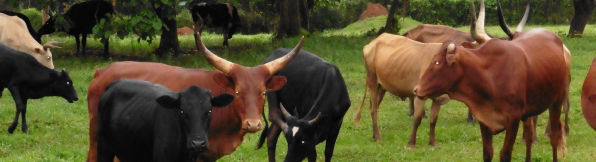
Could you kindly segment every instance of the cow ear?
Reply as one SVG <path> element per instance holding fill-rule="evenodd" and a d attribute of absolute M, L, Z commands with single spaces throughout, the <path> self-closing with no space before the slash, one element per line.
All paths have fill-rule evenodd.
<path fill-rule="evenodd" d="M 231 103 L 234 99 L 234 96 L 233 96 L 229 94 L 224 94 L 226 93 L 222 94 L 212 98 L 211 101 L 212 106 L 215 107 L 224 107 Z"/>
<path fill-rule="evenodd" d="M 446 59 L 448 63 L 448 65 L 452 66 L 451 65 L 456 62 L 457 62 L 457 56 L 456 58 L 455 54 L 448 54 L 446 55 Z"/>
<path fill-rule="evenodd" d="M 60 75 L 56 72 L 52 72 L 50 73 L 49 74 L 51 79 L 56 80 L 59 76 Z"/>
<path fill-rule="evenodd" d="M 218 83 L 220 86 L 227 87 L 233 89 L 234 89 L 234 85 L 233 81 L 230 77 L 225 74 L 221 73 L 217 73 L 213 75 L 213 78 L 217 84 Z"/>
<path fill-rule="evenodd" d="M 165 108 L 169 109 L 180 108 L 179 95 L 179 94 L 175 93 L 177 94 L 171 95 L 164 95 L 157 98 L 156 101 L 157 103 Z"/>
<path fill-rule="evenodd" d="M 38 54 L 42 54 L 41 53 L 42 50 L 39 48 L 35 48 L 35 52 Z"/>
<path fill-rule="evenodd" d="M 266 86 L 267 90 L 274 91 L 276 91 L 280 89 L 286 84 L 287 80 L 284 76 L 273 76 L 267 81 Z"/>

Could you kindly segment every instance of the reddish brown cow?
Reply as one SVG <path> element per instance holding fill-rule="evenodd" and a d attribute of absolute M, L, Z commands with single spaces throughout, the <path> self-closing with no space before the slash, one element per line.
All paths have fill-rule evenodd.
<path fill-rule="evenodd" d="M 97 103 L 106 86 L 113 81 L 123 78 L 142 80 L 162 85 L 174 91 L 179 91 L 189 86 L 194 85 L 210 89 L 214 96 L 225 93 L 235 94 L 233 102 L 229 104 L 227 108 L 213 110 L 209 134 L 209 149 L 200 156 L 201 161 L 214 161 L 225 155 L 231 154 L 241 144 L 246 133 L 253 133 L 262 130 L 261 117 L 265 100 L 265 92 L 280 89 L 286 82 L 286 78 L 282 76 L 271 76 L 290 62 L 302 47 L 303 37 L 293 50 L 285 56 L 267 63 L 254 67 L 246 67 L 230 62 L 215 55 L 205 47 L 197 33 L 197 42 L 200 51 L 207 60 L 220 71 L 215 71 L 199 69 L 188 69 L 157 63 L 129 62 L 117 62 L 96 71 L 94 78 L 89 87 L 88 96 L 88 109 L 90 116 L 90 147 L 87 161 L 96 161 L 97 155 L 97 145 L 95 138 L 97 131 Z"/>
<path fill-rule="evenodd" d="M 532 121 L 528 118 L 549 110 L 549 121 L 551 125 L 550 141 L 553 151 L 553 161 L 558 161 L 557 149 L 565 150 L 565 139 L 560 118 L 562 105 L 568 93 L 566 89 L 568 70 L 564 53 L 565 49 L 561 39 L 555 34 L 544 29 L 535 29 L 516 33 L 511 41 L 495 39 L 486 40 L 484 44 L 477 49 L 467 49 L 450 42 L 444 43 L 424 73 L 413 92 L 421 99 L 447 94 L 453 99 L 464 102 L 468 106 L 479 123 L 483 142 L 484 161 L 491 161 L 493 153 L 492 142 L 492 136 L 506 130 L 505 142 L 500 154 L 500 161 L 511 161 L 512 151 L 520 121 L 524 121 L 524 129 L 529 131 Z M 526 161 L 531 161 L 531 142 L 526 142 Z M 524 140 L 530 140 L 532 132 L 528 131 L 524 135 Z"/>
<path fill-rule="evenodd" d="M 593 61 L 591 66 L 588 72 L 586 77 L 582 88 L 581 99 L 582 110 L 584 117 L 590 126 L 595 130 L 596 130 L 596 57 Z"/>

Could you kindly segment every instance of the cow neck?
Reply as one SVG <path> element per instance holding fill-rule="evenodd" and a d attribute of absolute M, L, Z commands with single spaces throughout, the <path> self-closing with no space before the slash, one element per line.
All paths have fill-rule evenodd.
<path fill-rule="evenodd" d="M 49 76 L 49 73 L 44 73 L 46 74 L 34 75 L 35 78 L 31 78 L 30 80 L 34 80 L 37 82 L 29 82 L 28 84 L 29 86 L 22 87 L 22 91 L 31 99 L 36 99 L 41 98 L 47 96 L 60 96 L 56 93 L 54 85 L 52 85 L 54 80 Z M 53 70 L 47 69 L 52 73 L 60 73 Z"/>
<path fill-rule="evenodd" d="M 452 89 L 446 90 L 451 98 L 465 103 L 468 105 L 476 101 L 484 101 L 489 100 L 490 96 L 488 94 L 493 91 L 488 87 L 494 87 L 489 75 L 488 69 L 486 65 L 490 64 L 491 60 L 487 60 L 482 54 L 477 54 L 478 50 L 473 49 L 469 49 L 460 51 L 457 55 L 459 55 L 457 62 L 455 64 L 459 66 L 462 70 L 462 76 L 455 84 Z M 489 93 L 485 93 L 488 89 Z"/>

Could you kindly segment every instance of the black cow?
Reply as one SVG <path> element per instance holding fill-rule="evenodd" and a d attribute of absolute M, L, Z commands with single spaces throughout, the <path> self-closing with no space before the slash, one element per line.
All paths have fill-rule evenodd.
<path fill-rule="evenodd" d="M 110 83 L 98 102 L 98 132 L 97 136 L 98 148 L 98 162 L 112 161 L 116 155 L 121 161 L 182 161 L 195 162 L 200 153 L 208 149 L 208 132 L 210 124 L 212 107 L 225 107 L 235 98 L 229 94 L 222 94 L 215 97 L 211 97 L 211 91 L 197 86 L 192 86 L 179 92 L 174 92 L 164 86 L 144 81 L 124 79 Z"/>
<path fill-rule="evenodd" d="M 77 48 L 77 53 L 79 52 L 79 48 L 81 43 L 79 37 L 82 33 L 82 55 L 84 55 L 86 47 L 86 43 L 87 35 L 92 33 L 93 27 L 100 22 L 100 20 L 105 18 L 107 20 L 107 14 L 114 14 L 113 8 L 111 4 L 103 0 L 93 0 L 72 5 L 68 11 L 62 15 L 61 15 L 65 20 L 69 22 L 70 28 L 67 30 L 63 28 L 55 29 L 56 16 L 50 14 L 50 18 L 46 22 L 39 30 L 38 33 L 39 37 L 44 35 L 53 33 L 57 31 L 62 31 L 66 33 L 75 37 Z M 109 37 L 102 37 L 102 42 L 104 45 L 104 58 L 108 58 L 109 41 Z"/>
<path fill-rule="evenodd" d="M 31 24 L 30 19 L 25 15 L 21 13 L 9 11 L 0 11 L 0 13 L 3 13 L 9 16 L 16 16 L 23 20 L 26 24 L 28 30 L 31 35 L 37 42 L 41 44 L 41 35 L 38 35 L 36 31 Z"/>
<path fill-rule="evenodd" d="M 9 127 L 8 131 L 12 134 L 18 124 L 19 114 L 22 114 L 22 132 L 28 132 L 26 119 L 27 99 L 37 99 L 48 96 L 59 96 L 64 98 L 70 103 L 79 99 L 73 86 L 73 82 L 66 70 L 56 71 L 45 66 L 38 62 L 33 56 L 13 49 L 1 43 L 0 44 L 0 85 L 3 87 L 0 90 L 0 96 L 4 88 L 8 88 L 11 93 L 16 106 L 16 114 L 13 122 Z"/>
<path fill-rule="evenodd" d="M 302 50 L 290 63 L 275 75 L 283 76 L 287 78 L 287 82 L 285 86 L 279 90 L 274 92 L 267 92 L 270 121 L 273 123 L 270 128 L 263 131 L 257 148 L 261 147 L 264 141 L 265 134 L 267 139 L 269 161 L 275 161 L 275 153 L 277 140 L 281 131 L 283 131 L 288 145 L 288 152 L 284 161 L 301 161 L 306 158 L 311 162 L 316 161 L 316 153 L 315 146 L 326 140 L 325 157 L 326 161 L 330 161 L 332 157 L 335 144 L 344 116 L 351 104 L 346 86 L 342 76 L 337 67 L 329 63 L 315 55 L 306 51 Z M 280 48 L 275 51 L 273 55 L 269 56 L 264 62 L 265 63 L 280 57 L 284 57 L 284 52 L 288 53 L 291 49 Z M 282 104 L 288 108 L 293 114 L 288 113 L 282 105 Z"/>
<path fill-rule="evenodd" d="M 195 24 L 194 28 L 195 32 L 202 32 L 203 28 L 202 29 L 203 25 L 209 26 L 210 28 L 223 27 L 223 46 L 229 47 L 228 43 L 228 39 L 231 39 L 236 30 L 241 27 L 240 21 L 236 7 L 228 3 L 217 3 L 211 4 L 203 3 L 199 3 L 199 4 L 191 6 L 190 11 L 192 17 Z M 195 43 L 196 41 L 196 34 L 195 37 Z M 197 45 L 198 49 L 198 44 L 194 43 Z"/>

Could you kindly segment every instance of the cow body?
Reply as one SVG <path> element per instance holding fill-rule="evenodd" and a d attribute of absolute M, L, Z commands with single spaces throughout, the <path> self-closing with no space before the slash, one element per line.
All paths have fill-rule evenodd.
<path fill-rule="evenodd" d="M 208 26 L 211 28 L 223 27 L 223 46 L 228 46 L 228 39 L 231 39 L 233 35 L 240 26 L 240 21 L 236 7 L 228 3 L 217 3 L 211 4 L 203 3 L 199 3 L 199 4 L 191 6 L 190 10 L 193 20 L 195 24 L 194 28 L 195 32 L 202 32 L 204 26 Z M 195 40 L 197 39 L 195 34 Z"/>
<path fill-rule="evenodd" d="M 49 68 L 53 69 L 54 67 L 52 59 L 52 54 L 49 48 L 60 48 L 55 46 L 54 47 L 55 42 L 49 42 L 45 45 L 41 45 L 30 35 L 28 30 L 27 25 L 24 20 L 16 16 L 11 16 L 1 13 L 0 14 L 0 41 L 11 48 L 28 54 L 32 56 L 45 66 Z"/>
<path fill-rule="evenodd" d="M 414 87 L 419 81 L 421 75 L 426 70 L 427 66 L 435 52 L 440 48 L 441 44 L 437 43 L 423 43 L 417 42 L 402 36 L 389 34 L 382 34 L 363 48 L 363 57 L 367 74 L 366 85 L 371 94 L 370 101 L 371 116 L 373 121 L 373 138 L 376 140 L 382 140 L 378 129 L 377 120 L 377 115 L 379 106 L 384 96 L 387 91 L 396 96 L 402 99 L 409 98 L 414 98 L 413 104 L 415 108 L 413 129 L 409 143 L 410 147 L 414 147 L 416 143 L 416 135 L 417 129 L 424 115 L 424 106 L 425 100 L 417 99 L 412 91 Z M 434 146 L 436 143 L 434 130 L 439 111 L 441 105 L 449 102 L 449 97 L 446 95 L 431 99 L 433 100 L 431 111 L 430 126 L 430 135 L 429 144 Z M 361 107 L 356 113 L 356 124 L 359 124 Z"/>
<path fill-rule="evenodd" d="M 72 80 L 66 71 L 62 70 L 61 72 L 50 69 L 41 64 L 30 55 L 12 49 L 4 44 L 0 43 L 0 85 L 1 86 L 0 94 L 5 87 L 10 91 L 16 106 L 16 114 L 13 122 L 8 129 L 9 133 L 13 133 L 18 123 L 19 115 L 22 115 L 22 123 L 21 127 L 23 132 L 28 132 L 26 120 L 27 99 L 37 99 L 48 96 L 58 96 L 62 97 L 71 103 L 78 100 L 76 92 L 73 86 Z"/>
<path fill-rule="evenodd" d="M 274 75 L 286 77 L 288 81 L 284 87 L 277 91 L 267 93 L 269 108 L 269 116 L 272 123 L 271 127 L 267 130 L 263 131 L 259 147 L 261 146 L 266 134 L 267 140 L 269 161 L 275 161 L 275 154 L 277 142 L 280 132 L 284 133 L 288 146 L 288 151 L 284 161 L 301 161 L 306 158 L 310 161 L 315 161 L 317 154 L 314 146 L 326 140 L 325 157 L 326 161 L 330 161 L 332 157 L 335 144 L 337 138 L 342 124 L 343 118 L 351 104 L 345 83 L 341 74 L 336 66 L 329 63 L 315 55 L 306 51 L 302 51 L 290 64 Z M 279 48 L 275 51 L 273 55 L 269 56 L 264 62 L 265 63 L 281 57 L 292 49 Z M 282 112 L 281 105 L 285 106 L 292 114 L 285 112 L 283 118 L 281 116 Z M 314 122 L 309 124 L 310 120 Z"/>
<path fill-rule="evenodd" d="M 595 130 L 596 130 L 596 57 L 593 61 L 583 84 L 581 96 L 581 100 L 582 112 L 584 116 L 584 117 L 590 126 Z"/>
<path fill-rule="evenodd" d="M 38 35 L 36 31 L 33 27 L 31 23 L 29 18 L 25 15 L 21 13 L 9 11 L 0 11 L 0 13 L 3 13 L 9 16 L 16 16 L 23 20 L 25 22 L 27 29 L 32 37 L 40 44 L 41 44 L 41 36 Z"/>
<path fill-rule="evenodd" d="M 477 49 L 465 49 L 450 42 L 444 43 L 432 60 L 414 91 L 418 97 L 423 98 L 447 94 L 453 99 L 464 102 L 471 109 L 472 113 L 480 124 L 483 142 L 484 161 L 492 161 L 492 136 L 506 130 L 505 142 L 500 155 L 501 161 L 511 161 L 512 152 L 520 121 L 524 121 L 524 129 L 528 130 L 532 124 L 530 118 L 549 109 L 549 121 L 551 125 L 550 139 L 553 150 L 553 161 L 557 161 L 557 148 L 565 149 L 565 140 L 560 119 L 561 107 L 567 95 L 566 87 L 568 74 L 564 52 L 564 46 L 560 38 L 555 34 L 543 29 L 535 29 L 518 33 L 511 41 L 491 39 Z M 526 162 L 531 159 L 531 143 L 526 141 Z M 524 131 L 524 140 L 531 140 L 532 131 Z"/>
<path fill-rule="evenodd" d="M 110 3 L 103 0 L 93 0 L 75 4 L 71 6 L 69 10 L 61 16 L 68 22 L 70 27 L 68 30 L 63 28 L 55 29 L 56 17 L 51 15 L 44 25 L 39 29 L 38 33 L 39 37 L 40 37 L 46 34 L 51 34 L 57 31 L 63 31 L 70 35 L 74 36 L 75 38 L 77 49 L 77 53 L 79 52 L 79 48 L 81 43 L 80 40 L 79 35 L 82 35 L 82 54 L 85 54 L 86 44 L 87 35 L 93 33 L 92 30 L 95 25 L 99 23 L 101 19 L 107 19 L 107 14 L 115 14 L 112 6 Z M 104 58 L 108 58 L 109 41 L 109 37 L 102 37 L 102 42 L 104 45 Z"/>
<path fill-rule="evenodd" d="M 212 98 L 209 90 L 195 86 L 191 86 L 179 92 L 173 92 L 169 89 L 160 85 L 154 84 L 144 81 L 122 79 L 110 83 L 101 97 L 98 106 L 99 128 L 97 137 L 98 143 L 98 161 L 112 161 L 116 155 L 122 161 L 179 161 L 196 162 L 196 157 L 208 148 L 207 135 L 211 118 L 212 106 L 219 107 L 227 106 L 233 99 L 233 95 L 223 94 Z"/>
<path fill-rule="evenodd" d="M 234 94 L 234 101 L 224 109 L 213 109 L 213 118 L 209 131 L 209 150 L 205 151 L 200 157 L 202 161 L 214 161 L 225 155 L 231 154 L 242 142 L 245 134 L 257 132 L 262 129 L 261 119 L 265 100 L 265 92 L 279 89 L 287 82 L 283 76 L 271 76 L 289 63 L 302 47 L 303 38 L 293 51 L 283 57 L 272 62 L 254 67 L 246 67 L 232 63 L 215 55 L 209 51 L 198 36 L 199 50 L 213 66 L 221 71 L 217 71 L 198 69 L 188 69 L 157 63 L 129 62 L 117 62 L 96 71 L 93 81 L 89 84 L 88 99 L 88 109 L 90 117 L 90 146 L 87 161 L 95 161 L 97 154 L 95 138 L 97 133 L 97 106 L 99 98 L 108 84 L 113 81 L 124 78 L 147 81 L 165 86 L 173 91 L 179 91 L 192 85 L 196 85 L 211 90 L 212 95 L 218 95 L 223 93 Z"/>

